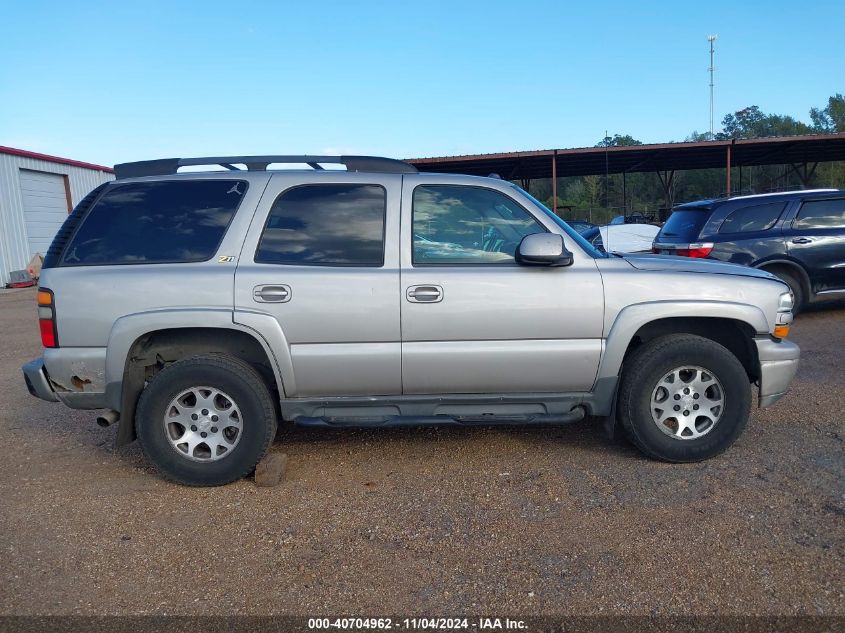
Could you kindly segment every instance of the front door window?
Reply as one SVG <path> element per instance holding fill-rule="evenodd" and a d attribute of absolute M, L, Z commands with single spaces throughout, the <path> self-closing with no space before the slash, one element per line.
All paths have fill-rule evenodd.
<path fill-rule="evenodd" d="M 515 250 L 524 236 L 547 231 L 527 211 L 509 197 L 495 190 L 480 187 L 444 185 L 420 185 L 413 191 L 413 265 L 515 264 Z"/>

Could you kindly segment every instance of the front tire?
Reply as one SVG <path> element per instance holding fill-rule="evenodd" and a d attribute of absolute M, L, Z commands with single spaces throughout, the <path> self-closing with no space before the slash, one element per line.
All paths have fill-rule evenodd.
<path fill-rule="evenodd" d="M 274 405 L 265 381 L 257 371 L 241 359 L 221 354 L 208 354 L 178 361 L 160 371 L 141 394 L 136 414 L 136 431 L 145 454 L 163 476 L 179 483 L 194 486 L 219 486 L 240 479 L 253 471 L 268 449 L 276 433 L 277 421 Z"/>
<path fill-rule="evenodd" d="M 718 455 L 732 445 L 745 428 L 750 413 L 751 399 L 750 381 L 741 363 L 728 349 L 709 339 L 689 334 L 673 334 L 654 339 L 635 350 L 625 362 L 617 405 L 617 417 L 629 439 L 644 453 L 660 460 L 679 463 L 700 461 Z"/>

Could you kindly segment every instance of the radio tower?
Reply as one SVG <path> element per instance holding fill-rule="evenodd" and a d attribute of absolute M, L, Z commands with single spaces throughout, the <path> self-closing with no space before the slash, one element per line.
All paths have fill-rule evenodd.
<path fill-rule="evenodd" d="M 709 68 L 710 80 L 709 86 L 710 92 L 710 139 L 714 139 L 714 73 L 715 69 L 714 64 L 714 43 L 718 36 L 714 34 L 708 36 L 707 39 L 710 44 L 710 64 Z"/>

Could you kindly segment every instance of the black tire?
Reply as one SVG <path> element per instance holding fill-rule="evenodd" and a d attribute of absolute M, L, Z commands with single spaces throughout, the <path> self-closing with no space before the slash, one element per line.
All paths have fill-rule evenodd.
<path fill-rule="evenodd" d="M 193 486 L 215 486 L 227 484 L 242 478 L 254 470 L 274 439 L 277 427 L 276 410 L 266 383 L 259 373 L 248 364 L 237 358 L 221 354 L 210 354 L 183 359 L 168 366 L 158 373 L 142 393 L 137 407 L 136 432 L 145 454 L 163 476 L 178 483 Z M 221 390 L 232 397 L 241 412 L 242 435 L 232 450 L 224 458 L 206 462 L 193 461 L 178 452 L 169 442 L 163 419 L 167 408 L 173 399 L 183 391 L 197 386 L 205 386 Z"/>
<path fill-rule="evenodd" d="M 794 305 L 792 311 L 793 315 L 797 315 L 804 307 L 806 299 L 802 283 L 797 273 L 781 269 L 776 269 L 770 271 L 789 286 L 791 293 L 792 291 Z"/>
<path fill-rule="evenodd" d="M 631 442 L 647 455 L 664 461 L 680 463 L 701 461 L 716 456 L 732 445 L 745 428 L 750 413 L 751 399 L 750 381 L 741 363 L 728 349 L 709 339 L 689 334 L 672 334 L 655 339 L 636 349 L 624 363 L 617 405 L 617 418 Z M 651 397 L 661 378 L 674 369 L 682 366 L 697 366 L 712 374 L 722 385 L 724 400 L 721 416 L 709 432 L 695 439 L 678 439 L 663 432 L 651 416 Z"/>

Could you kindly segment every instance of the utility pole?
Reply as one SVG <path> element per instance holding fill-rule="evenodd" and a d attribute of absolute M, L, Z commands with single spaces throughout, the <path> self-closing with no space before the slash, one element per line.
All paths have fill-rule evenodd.
<path fill-rule="evenodd" d="M 714 34 L 708 36 L 707 39 L 710 44 L 710 65 L 708 69 L 710 76 L 709 91 L 710 89 L 710 140 L 713 140 L 714 136 L 714 73 L 715 69 L 714 62 L 714 43 L 718 36 Z"/>
<path fill-rule="evenodd" d="M 609 138 L 607 130 L 605 132 L 605 137 L 604 141 L 605 145 L 605 188 L 604 205 L 607 209 L 609 205 L 609 155 L 608 157 Z"/>

